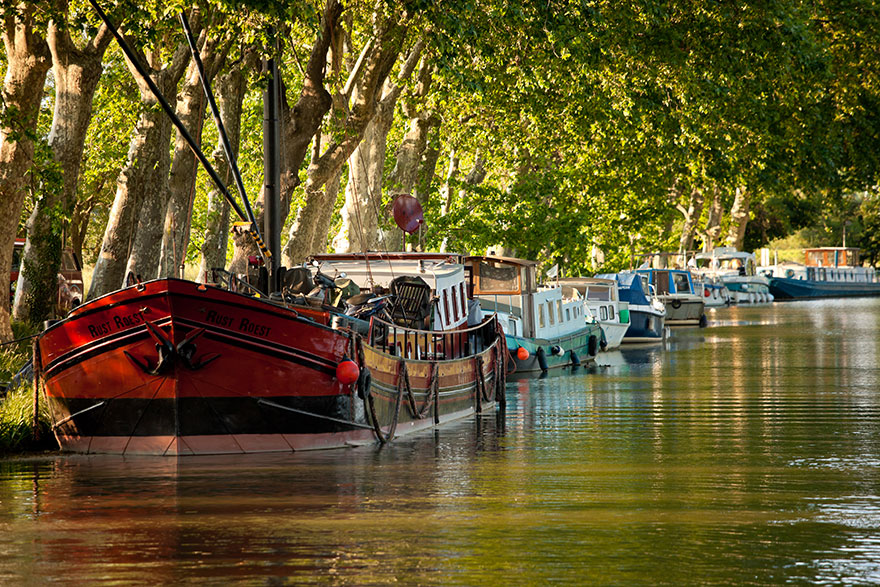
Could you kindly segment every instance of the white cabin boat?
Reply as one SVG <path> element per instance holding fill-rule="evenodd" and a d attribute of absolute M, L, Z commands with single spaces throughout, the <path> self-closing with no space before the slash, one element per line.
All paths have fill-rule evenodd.
<path fill-rule="evenodd" d="M 566 296 L 562 288 L 556 283 L 541 285 L 537 284 L 537 263 L 529 260 L 494 256 L 468 256 L 464 262 L 470 272 L 474 299 L 478 300 L 484 313 L 497 313 L 518 372 L 545 371 L 551 368 L 578 364 L 593 360 L 600 347 L 602 331 L 598 323 L 586 323 L 583 298 Z"/>
<path fill-rule="evenodd" d="M 769 280 L 762 275 L 757 274 L 755 254 L 739 251 L 732 247 L 719 247 L 710 252 L 696 254 L 693 260 L 693 265 L 689 267 L 690 271 L 701 279 L 710 278 L 718 278 L 726 287 L 730 294 L 730 302 L 738 304 L 752 304 L 773 302 L 773 296 L 769 290 Z"/>
<path fill-rule="evenodd" d="M 587 319 L 598 322 L 602 329 L 605 339 L 601 350 L 611 350 L 619 347 L 630 324 L 629 307 L 628 302 L 620 301 L 617 281 L 613 279 L 583 277 L 561 278 L 559 282 L 563 290 L 563 296 L 572 298 L 576 297 L 575 292 L 582 298 Z"/>

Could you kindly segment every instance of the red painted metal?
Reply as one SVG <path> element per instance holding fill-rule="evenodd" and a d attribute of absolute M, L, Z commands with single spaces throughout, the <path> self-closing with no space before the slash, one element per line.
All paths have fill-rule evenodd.
<path fill-rule="evenodd" d="M 182 280 L 162 279 L 123 289 L 84 304 L 42 334 L 39 342 L 48 399 L 56 421 L 56 435 L 63 449 L 84 452 L 171 454 L 242 452 L 342 446 L 355 441 L 372 441 L 372 433 L 367 427 L 348 426 L 322 417 L 355 421 L 352 387 L 336 380 L 336 366 L 354 350 L 350 334 L 328 327 L 329 314 L 312 308 L 293 309 L 255 298 Z"/>

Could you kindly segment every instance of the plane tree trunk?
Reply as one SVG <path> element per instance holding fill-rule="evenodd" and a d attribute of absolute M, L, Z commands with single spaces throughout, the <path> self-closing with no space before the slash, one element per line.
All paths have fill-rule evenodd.
<path fill-rule="evenodd" d="M 324 86 L 326 63 L 331 41 L 336 34 L 343 8 L 340 0 L 327 0 L 324 8 L 321 31 L 314 42 L 304 74 L 303 86 L 296 104 L 291 108 L 286 99 L 281 100 L 281 138 L 284 148 L 281 157 L 281 178 L 280 182 L 281 202 L 280 210 L 282 225 L 289 212 L 292 193 L 300 182 L 298 174 L 312 139 L 319 129 L 324 116 L 332 107 L 332 97 Z M 259 249 L 248 235 L 233 235 L 234 251 L 229 270 L 240 274 L 246 271 L 248 255 L 259 255 Z M 254 214 L 259 225 L 263 227 L 263 194 L 261 193 L 254 204 Z M 282 97 L 287 93 L 283 85 Z"/>
<path fill-rule="evenodd" d="M 44 37 L 35 30 L 34 17 L 37 7 L 31 3 L 23 3 L 2 11 L 3 21 L 3 41 L 6 54 L 7 67 L 2 89 L 2 98 L 5 110 L 0 121 L 0 275 L 9 275 L 11 271 L 12 255 L 25 193 L 26 175 L 33 161 L 34 153 L 33 137 L 36 131 L 40 103 L 47 73 L 51 65 L 51 53 Z M 12 340 L 11 320 L 8 292 L 0 294 L 0 341 Z"/>
<path fill-rule="evenodd" d="M 13 310 L 13 318 L 37 324 L 51 315 L 58 289 L 57 282 L 63 243 L 63 226 L 66 219 L 70 218 L 77 199 L 77 187 L 85 140 L 92 113 L 92 101 L 102 73 L 102 58 L 112 38 L 107 26 L 102 25 L 94 38 L 89 40 L 83 48 L 78 47 L 71 37 L 66 23 L 52 22 L 48 28 L 47 40 L 52 54 L 54 81 L 56 90 L 53 119 L 48 141 L 62 175 L 61 191 L 46 191 L 37 202 L 27 224 L 27 236 Z"/>
<path fill-rule="evenodd" d="M 734 203 L 731 208 L 730 215 L 731 222 L 727 238 L 727 244 L 734 247 L 739 250 L 742 250 L 746 228 L 749 218 L 749 194 L 745 186 L 736 188 Z"/>
<path fill-rule="evenodd" d="M 382 204 L 382 185 L 388 134 L 393 124 L 395 107 L 402 92 L 403 83 L 394 83 L 389 80 L 385 82 L 381 98 L 377 104 L 375 114 L 365 129 L 362 141 L 349 158 L 349 178 L 346 189 L 345 202 L 341 211 L 342 225 L 333 242 L 334 248 L 337 252 L 376 250 L 380 247 L 379 214 L 385 213 Z M 409 75 L 424 49 L 424 43 L 420 41 L 414 46 L 401 73 Z"/>
<path fill-rule="evenodd" d="M 306 202 L 299 210 L 289 232 L 289 239 L 283 250 L 283 260 L 289 266 L 299 264 L 314 252 L 314 243 L 326 237 L 328 226 L 320 224 L 323 208 L 333 205 L 322 188 L 339 170 L 349 158 L 360 142 L 368 124 L 374 115 L 383 85 L 401 50 L 406 27 L 398 22 L 395 14 L 378 24 L 375 40 L 364 60 L 362 72 L 354 71 L 351 78 L 360 80 L 354 105 L 343 123 L 344 132 L 340 140 L 331 141 L 325 152 L 309 165 L 305 190 Z M 406 79 L 412 73 L 412 69 L 402 73 Z M 343 95 L 346 105 L 349 100 Z"/>
<path fill-rule="evenodd" d="M 710 252 L 714 247 L 721 233 L 721 220 L 723 212 L 721 197 L 721 193 L 718 187 L 714 185 L 712 203 L 709 209 L 705 234 L 705 239 L 703 249 L 704 252 Z"/>
<path fill-rule="evenodd" d="M 166 206 L 159 259 L 158 277 L 181 277 L 189 241 L 193 200 L 198 162 L 190 147 L 178 132 L 176 138 L 168 183 L 168 202 Z M 189 66 L 177 102 L 176 113 L 197 143 L 201 145 L 201 139 L 207 102 L 199 76 L 196 64 L 193 60 Z M 226 58 L 230 45 L 228 40 L 215 37 L 208 38 L 203 32 L 200 53 L 208 82 L 213 80 Z"/>
<path fill-rule="evenodd" d="M 142 112 L 132 135 L 126 162 L 117 180 L 117 189 L 94 270 L 88 297 L 93 298 L 113 291 L 122 286 L 128 272 L 148 278 L 156 274 L 160 241 L 148 242 L 140 235 L 161 234 L 161 228 L 164 224 L 164 204 L 166 200 L 170 155 L 171 122 L 148 87 L 128 63 L 138 85 Z M 178 45 L 170 62 L 163 66 L 159 61 L 158 52 L 150 54 L 154 58 L 148 61 L 133 38 L 128 42 L 156 85 L 166 98 L 172 96 L 189 60 L 189 48 L 184 42 Z M 157 232 L 151 224 L 160 227 Z"/>
<path fill-rule="evenodd" d="M 227 247 L 229 228 L 230 206 L 221 193 L 214 188 L 209 195 L 205 236 L 202 246 L 198 281 L 207 281 L 210 277 L 209 272 L 215 268 L 224 268 L 226 264 Z M 254 63 L 239 61 L 225 74 L 220 77 L 217 86 L 217 101 L 233 154 L 237 156 L 239 150 L 242 109 L 243 101 L 247 85 L 248 72 Z M 219 139 L 213 155 L 218 173 L 223 179 L 230 186 L 234 180 L 230 171 L 229 163 L 226 159 L 222 144 Z"/>
<path fill-rule="evenodd" d="M 703 211 L 705 197 L 702 189 L 694 188 L 690 192 L 689 203 L 687 209 L 682 208 L 684 216 L 684 221 L 681 233 L 679 247 L 679 253 L 683 254 L 692 248 L 697 226 Z"/>

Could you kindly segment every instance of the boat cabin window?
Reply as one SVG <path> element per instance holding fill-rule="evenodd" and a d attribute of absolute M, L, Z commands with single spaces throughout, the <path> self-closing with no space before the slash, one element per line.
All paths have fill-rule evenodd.
<path fill-rule="evenodd" d="M 689 281 L 686 273 L 673 273 L 673 279 L 675 287 L 675 291 L 678 293 L 690 293 L 690 288 Z"/>
<path fill-rule="evenodd" d="M 562 305 L 562 301 L 557 299 L 556 303 L 557 307 L 557 314 L 558 320 L 561 324 L 563 322 Z"/>
<path fill-rule="evenodd" d="M 610 288 L 598 287 L 592 287 L 587 290 L 586 295 L 587 299 L 592 300 L 602 301 L 606 301 L 610 300 Z"/>
<path fill-rule="evenodd" d="M 453 310 L 453 315 L 456 322 L 459 320 L 459 310 L 458 297 L 457 293 L 456 288 L 453 287 L 451 291 Z"/>
<path fill-rule="evenodd" d="M 566 321 L 571 321 L 572 318 L 571 317 L 570 309 L 566 308 L 566 312 L 565 313 L 566 317 Z"/>
<path fill-rule="evenodd" d="M 539 304 L 538 306 L 539 310 L 539 328 L 544 328 L 545 326 L 544 306 L 543 304 Z"/>
<path fill-rule="evenodd" d="M 600 306 L 600 320 L 604 321 L 608 319 L 608 315 L 606 306 Z"/>
<path fill-rule="evenodd" d="M 647 293 L 650 291 L 649 282 L 648 276 L 644 275 L 640 275 L 639 277 L 641 281 L 643 291 Z"/>
<path fill-rule="evenodd" d="M 507 264 L 491 260 L 481 260 L 478 266 L 477 294 L 491 294 L 495 293 L 504 294 L 516 294 L 520 293 L 519 271 L 516 265 Z"/>
<path fill-rule="evenodd" d="M 615 313 L 614 306 L 609 306 L 609 317 L 611 320 L 615 320 Z"/>
<path fill-rule="evenodd" d="M 462 311 L 463 316 L 466 316 L 468 312 L 467 305 L 467 298 L 465 292 L 465 287 L 464 282 L 460 282 L 459 285 L 460 296 Z"/>
<path fill-rule="evenodd" d="M 553 305 L 552 299 L 551 301 L 547 301 L 547 308 L 549 316 L 549 320 L 551 326 L 555 324 L 554 316 Z"/>
<path fill-rule="evenodd" d="M 443 304 L 444 308 L 445 322 L 447 326 L 452 324 L 450 317 L 449 304 L 448 295 L 448 291 L 444 289 L 443 292 Z"/>

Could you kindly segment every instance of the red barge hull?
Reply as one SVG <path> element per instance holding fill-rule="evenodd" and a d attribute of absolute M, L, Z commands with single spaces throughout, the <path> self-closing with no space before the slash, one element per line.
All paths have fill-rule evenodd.
<path fill-rule="evenodd" d="M 84 304 L 42 334 L 39 341 L 42 375 L 58 441 L 63 450 L 84 453 L 175 455 L 265 452 L 341 447 L 376 440 L 353 386 L 336 380 L 336 367 L 345 357 L 354 357 L 355 339 L 345 332 L 328 327 L 329 314 L 311 309 L 293 309 L 225 290 L 176 279 L 161 279 L 120 290 Z"/>

